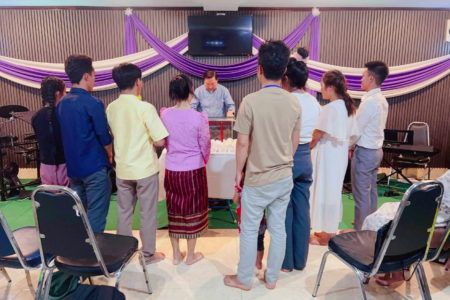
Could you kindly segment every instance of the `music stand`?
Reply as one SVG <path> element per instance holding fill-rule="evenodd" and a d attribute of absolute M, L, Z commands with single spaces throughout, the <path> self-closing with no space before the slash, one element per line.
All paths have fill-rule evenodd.
<path fill-rule="evenodd" d="M 410 130 L 399 130 L 385 129 L 384 134 L 385 138 L 382 145 L 390 146 L 411 145 L 415 144 L 414 143 L 414 131 Z M 384 158 L 382 159 L 391 167 L 393 171 L 388 175 L 383 176 L 383 177 L 377 180 L 377 183 L 382 183 L 380 182 L 394 175 L 397 174 L 401 176 L 410 184 L 412 183 L 401 171 L 406 168 L 397 167 Z M 405 134 L 402 139 L 401 134 Z"/>
<path fill-rule="evenodd" d="M 414 131 L 410 130 L 397 130 L 385 129 L 384 132 L 384 136 L 385 136 L 383 144 L 400 145 L 413 145 L 414 137 Z M 404 138 L 402 140 L 400 134 L 404 134 Z"/>

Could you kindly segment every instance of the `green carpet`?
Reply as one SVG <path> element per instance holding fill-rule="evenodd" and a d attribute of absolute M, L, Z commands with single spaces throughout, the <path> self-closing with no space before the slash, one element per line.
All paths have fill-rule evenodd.
<path fill-rule="evenodd" d="M 34 219 L 30 200 L 20 200 L 17 196 L 6 202 L 0 202 L 0 208 L 12 230 L 26 226 L 34 226 Z M 237 224 L 234 223 L 228 210 L 221 209 L 219 210 L 211 210 L 209 213 L 209 229 L 237 229 Z M 348 229 L 353 228 L 352 222 L 354 217 L 354 202 L 351 194 L 342 194 L 343 206 L 343 220 L 340 224 L 339 229 Z M 387 202 L 398 202 L 402 199 L 402 195 L 394 197 L 383 197 L 385 191 L 396 189 L 398 191 L 404 193 L 410 185 L 395 182 L 397 181 L 391 179 L 391 187 L 378 186 L 379 206 Z M 112 199 L 107 219 L 106 230 L 116 230 L 117 218 L 117 210 L 116 195 L 112 195 Z M 159 229 L 167 228 L 168 224 L 166 201 L 165 200 L 158 202 L 158 215 Z M 135 210 L 133 221 L 133 229 L 137 230 L 140 226 L 139 209 L 139 203 Z M 234 203 L 232 206 L 233 212 L 235 212 L 236 206 Z M 31 186 L 26 188 L 31 190 L 35 187 Z"/>

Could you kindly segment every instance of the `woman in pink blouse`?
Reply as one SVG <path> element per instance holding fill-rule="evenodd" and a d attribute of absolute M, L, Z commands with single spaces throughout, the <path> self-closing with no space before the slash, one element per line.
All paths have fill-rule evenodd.
<path fill-rule="evenodd" d="M 192 265 L 203 258 L 203 254 L 199 252 L 195 253 L 196 239 L 204 234 L 208 228 L 208 192 L 206 171 L 205 167 L 209 159 L 211 146 L 208 118 L 204 112 L 200 113 L 190 108 L 191 100 L 195 97 L 191 80 L 185 75 L 181 74 L 170 80 L 169 97 L 177 103 L 174 107 L 161 109 L 161 118 L 170 135 L 166 139 L 165 148 L 167 149 L 166 166 L 164 185 L 167 197 L 167 207 L 169 223 L 169 233 L 173 249 L 173 263 L 177 266 L 184 258 L 187 253 L 181 253 L 179 245 L 179 239 L 187 239 L 188 248 L 186 261 L 186 265 Z"/>

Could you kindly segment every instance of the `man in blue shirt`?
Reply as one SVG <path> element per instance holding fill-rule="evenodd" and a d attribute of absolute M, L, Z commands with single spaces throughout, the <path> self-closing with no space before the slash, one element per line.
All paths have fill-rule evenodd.
<path fill-rule="evenodd" d="M 92 64 L 92 59 L 85 55 L 70 55 L 65 62 L 65 71 L 73 85 L 70 93 L 63 97 L 57 106 L 56 112 L 61 125 L 61 130 L 68 175 L 72 189 L 78 194 L 88 212 L 88 216 L 93 232 L 103 232 L 106 225 L 106 218 L 108 214 L 111 188 L 108 173 L 112 159 L 112 139 L 109 133 L 105 113 L 104 104 L 97 98 L 90 95 L 95 83 L 95 71 Z"/>
<path fill-rule="evenodd" d="M 214 118 L 233 117 L 235 113 L 235 104 L 227 88 L 222 85 L 218 84 L 218 74 L 213 70 L 209 70 L 205 72 L 203 77 L 204 81 L 204 85 L 198 87 L 195 91 L 196 98 L 192 99 L 191 108 L 197 110 L 198 106 L 200 106 L 200 111 L 206 112 L 209 118 Z"/>

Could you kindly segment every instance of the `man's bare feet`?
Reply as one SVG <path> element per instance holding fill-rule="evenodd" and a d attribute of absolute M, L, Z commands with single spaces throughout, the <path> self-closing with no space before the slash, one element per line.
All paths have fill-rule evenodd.
<path fill-rule="evenodd" d="M 293 270 L 284 269 L 282 267 L 281 271 L 287 273 L 293 272 L 291 271 Z"/>
<path fill-rule="evenodd" d="M 398 271 L 391 274 L 379 275 L 377 279 L 376 278 L 376 283 L 382 286 L 388 286 L 393 283 L 398 282 L 404 281 L 402 271 Z"/>
<path fill-rule="evenodd" d="M 159 252 L 155 252 L 154 255 L 149 258 L 146 258 L 146 264 L 152 264 L 157 263 L 165 259 L 165 255 L 163 253 Z"/>
<path fill-rule="evenodd" d="M 266 279 L 266 274 L 267 270 L 265 270 L 264 275 L 264 281 L 266 284 L 266 288 L 270 289 L 271 290 L 275 289 L 276 287 L 276 285 L 277 281 L 275 281 L 274 285 L 269 285 Z"/>
<path fill-rule="evenodd" d="M 186 261 L 186 265 L 192 265 L 196 263 L 205 257 L 204 256 L 201 252 L 197 252 L 195 253 L 194 253 L 192 258 L 188 257 L 187 257 Z"/>
<path fill-rule="evenodd" d="M 262 268 L 262 260 L 264 255 L 264 251 L 257 251 L 257 256 L 256 263 L 255 265 L 258 270 L 261 270 Z"/>
<path fill-rule="evenodd" d="M 173 260 L 173 264 L 176 265 L 177 265 L 182 261 L 183 261 L 186 256 L 186 252 L 184 251 L 182 252 L 181 252 L 177 255 L 174 254 Z"/>
<path fill-rule="evenodd" d="M 225 285 L 233 288 L 237 288 L 245 291 L 249 291 L 251 290 L 251 286 L 246 286 L 239 282 L 238 278 L 237 280 L 237 275 L 226 275 L 224 279 L 224 283 Z"/>

